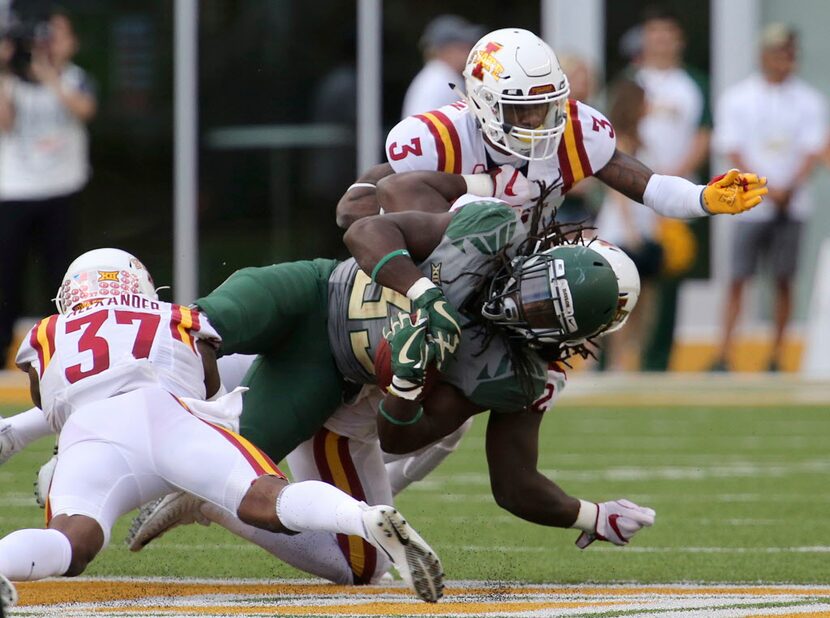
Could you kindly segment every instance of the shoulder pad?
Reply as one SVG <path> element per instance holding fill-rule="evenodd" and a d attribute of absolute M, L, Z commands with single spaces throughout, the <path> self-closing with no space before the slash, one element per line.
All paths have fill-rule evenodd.
<path fill-rule="evenodd" d="M 586 104 L 570 99 L 567 104 L 568 119 L 566 129 L 559 146 L 558 157 L 563 176 L 564 192 L 583 179 L 593 175 L 607 164 L 616 149 L 616 138 L 613 126 L 603 114 Z"/>
<path fill-rule="evenodd" d="M 440 171 L 459 174 L 462 170 L 462 147 L 456 122 L 462 117 L 466 107 L 462 104 L 454 104 L 435 110 L 411 116 L 401 121 L 388 134 L 386 142 L 386 155 L 395 172 L 418 170 Z"/>

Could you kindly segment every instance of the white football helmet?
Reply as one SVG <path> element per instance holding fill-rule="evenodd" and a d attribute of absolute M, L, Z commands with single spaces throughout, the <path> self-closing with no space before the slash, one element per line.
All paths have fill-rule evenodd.
<path fill-rule="evenodd" d="M 141 262 L 134 256 L 122 250 L 113 248 L 103 248 L 89 251 L 76 258 L 70 265 L 58 290 L 55 301 L 59 314 L 67 314 L 80 304 L 95 299 L 127 293 L 140 294 L 153 299 L 158 298 L 151 275 Z"/>
<path fill-rule="evenodd" d="M 611 243 L 601 239 L 597 238 L 587 242 L 589 247 L 604 257 L 611 266 L 617 276 L 619 292 L 619 298 L 616 315 L 602 334 L 606 334 L 619 330 L 625 323 L 636 305 L 640 291 L 640 277 L 636 266 L 632 260 L 622 249 Z"/>
<path fill-rule="evenodd" d="M 559 142 L 564 132 L 567 118 L 566 103 L 570 91 L 568 81 L 552 49 L 541 39 L 529 31 L 516 28 L 495 30 L 479 40 L 469 54 L 463 74 L 469 107 L 477 117 L 481 129 L 488 140 L 501 150 L 525 160 L 542 160 L 555 157 Z"/>

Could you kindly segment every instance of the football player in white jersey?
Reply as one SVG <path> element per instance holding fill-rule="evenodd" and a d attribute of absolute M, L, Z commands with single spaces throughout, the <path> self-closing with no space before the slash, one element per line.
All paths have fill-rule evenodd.
<path fill-rule="evenodd" d="M 566 192 L 586 177 L 595 176 L 611 188 L 651 208 L 662 215 L 675 218 L 693 218 L 716 214 L 737 214 L 758 204 L 766 192 L 764 179 L 750 173 L 729 172 L 704 194 L 705 187 L 678 177 L 658 175 L 636 159 L 617 150 L 614 129 L 602 113 L 584 103 L 569 98 L 569 83 L 551 47 L 528 30 L 505 28 L 486 34 L 472 49 L 464 71 L 466 100 L 404 119 L 390 131 L 386 141 L 387 163 L 373 167 L 345 192 L 337 208 L 337 223 L 344 228 L 360 217 L 378 213 L 381 207 L 374 192 L 378 182 L 396 171 L 434 171 L 462 175 L 465 182 L 462 193 L 497 197 L 520 209 L 529 209 L 539 189 L 533 181 L 542 181 L 551 191 L 547 201 L 550 217 Z M 743 197 L 737 203 L 732 195 L 739 186 Z"/>
<path fill-rule="evenodd" d="M 636 159 L 616 149 L 615 129 L 602 113 L 580 101 L 569 99 L 569 83 L 552 49 L 533 33 L 515 27 L 488 32 L 471 50 L 464 72 L 466 100 L 405 118 L 390 131 L 385 144 L 388 162 L 371 168 L 350 187 L 337 205 L 337 223 L 345 228 L 361 217 L 402 209 L 442 208 L 440 200 L 420 199 L 417 194 L 404 195 L 391 173 L 418 170 L 458 175 L 448 203 L 458 206 L 460 195 L 495 196 L 523 211 L 525 221 L 542 182 L 548 190 L 546 217 L 552 217 L 567 192 L 586 177 L 594 176 L 611 188 L 667 217 L 685 219 L 717 214 L 735 214 L 756 206 L 767 191 L 765 178 L 733 170 L 706 185 L 696 185 L 683 178 L 656 174 Z M 414 455 L 388 458 L 392 486 L 398 491 L 427 474 L 454 450 L 470 425 L 466 425 L 434 446 Z M 433 182 L 425 175 L 425 186 Z"/>
<path fill-rule="evenodd" d="M 70 266 L 55 299 L 59 313 L 39 321 L 21 345 L 16 361 L 30 377 L 32 398 L 58 436 L 60 452 L 46 503 L 48 528 L 20 530 L 0 539 L 0 608 L 14 603 L 15 592 L 9 581 L 30 581 L 52 576 L 77 576 L 108 542 L 115 519 L 145 502 L 181 488 L 254 526 L 272 532 L 320 532 L 358 535 L 382 551 L 420 598 L 435 603 L 442 595 L 443 573 L 437 556 L 392 506 L 369 507 L 331 485 L 317 481 L 291 484 L 263 452 L 230 428 L 240 413 L 243 388 L 222 395 L 214 352 L 221 339 L 204 315 L 193 309 L 159 301 L 150 274 L 136 257 L 117 249 L 98 249 L 81 255 Z"/>

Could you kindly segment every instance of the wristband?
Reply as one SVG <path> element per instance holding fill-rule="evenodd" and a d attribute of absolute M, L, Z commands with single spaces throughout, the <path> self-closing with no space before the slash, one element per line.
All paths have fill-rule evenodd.
<path fill-rule="evenodd" d="M 482 197 L 493 197 L 495 192 L 495 187 L 493 179 L 489 174 L 484 173 L 480 174 L 466 174 L 462 176 L 466 184 L 466 192 L 475 195 Z"/>
<path fill-rule="evenodd" d="M 585 501 L 580 499 L 580 508 L 575 522 L 569 527 L 579 529 L 588 533 L 593 533 L 596 531 L 596 527 L 598 515 L 598 505 L 592 502 Z"/>
<path fill-rule="evenodd" d="M 419 406 L 418 411 L 413 418 L 406 421 L 402 421 L 391 416 L 385 411 L 383 404 L 383 400 L 379 404 L 379 410 L 381 414 L 386 420 L 395 425 L 400 426 L 406 426 L 411 425 L 417 422 L 422 417 L 423 413 L 423 406 Z"/>
<path fill-rule="evenodd" d="M 400 249 L 391 252 L 382 257 L 377 263 L 373 269 L 371 274 L 371 278 L 374 283 L 378 274 L 381 269 L 392 259 L 399 256 L 410 256 L 409 252 L 405 249 Z"/>
<path fill-rule="evenodd" d="M 355 188 L 367 188 L 376 189 L 376 185 L 375 185 L 371 183 L 361 182 L 357 182 L 355 183 L 354 183 L 348 187 L 347 192 Z"/>
<path fill-rule="evenodd" d="M 422 277 L 415 282 L 406 292 L 406 296 L 411 300 L 415 300 L 428 290 L 439 287 L 426 277 Z"/>

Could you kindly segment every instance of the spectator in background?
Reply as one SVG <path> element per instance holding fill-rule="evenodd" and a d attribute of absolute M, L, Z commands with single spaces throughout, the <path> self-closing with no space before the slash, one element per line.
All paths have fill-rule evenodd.
<path fill-rule="evenodd" d="M 85 72 L 71 62 L 79 46 L 71 21 L 66 14 L 54 10 L 47 18 L 30 24 L 22 23 L 14 27 L 7 40 L 8 58 L 4 73 L 0 75 L 0 365 L 4 364 L 13 335 L 14 323 L 20 312 L 23 274 L 30 249 L 36 248 L 45 265 L 48 284 L 57 290 L 70 255 L 72 198 L 85 186 L 89 176 L 88 141 L 86 125 L 95 115 L 97 106 L 91 83 Z"/>
<path fill-rule="evenodd" d="M 680 176 L 697 182 L 696 172 L 707 160 L 710 135 L 710 122 L 706 88 L 698 77 L 683 66 L 684 35 L 679 17 L 665 8 L 653 7 L 644 12 L 639 50 L 632 67 L 635 80 L 643 87 L 646 97 L 647 113 L 640 123 L 641 160 L 657 173 Z M 673 341 L 679 283 L 678 275 L 690 267 L 694 256 L 687 260 L 692 234 L 683 221 L 659 219 L 659 232 L 666 262 L 675 265 L 672 275 L 667 274 L 660 283 L 657 311 L 643 361 L 644 370 L 667 370 Z M 683 255 L 677 256 L 671 253 L 680 247 Z"/>
<path fill-rule="evenodd" d="M 463 98 L 463 88 L 464 80 L 461 74 L 472 46 L 485 34 L 483 26 L 472 24 L 460 16 L 447 14 L 436 17 L 427 25 L 419 42 L 419 46 L 423 53 L 425 65 L 411 82 L 404 97 L 402 117 L 437 109 Z"/>
<path fill-rule="evenodd" d="M 654 283 L 661 270 L 662 262 L 662 248 L 656 239 L 658 215 L 652 210 L 643 208 L 619 192 L 608 189 L 596 222 L 597 236 L 618 246 L 631 257 L 640 275 L 641 286 L 637 311 L 630 314 L 626 328 L 613 333 L 603 340 L 603 365 L 610 370 L 639 369 L 644 326 L 650 323 L 654 313 Z M 635 81 L 623 77 L 614 83 L 610 90 L 608 105 L 608 118 L 615 128 L 617 149 L 638 158 L 642 145 L 638 127 L 646 113 L 645 91 Z"/>
<path fill-rule="evenodd" d="M 740 314 L 745 283 L 755 274 L 759 258 L 763 256 L 768 259 L 775 282 L 774 337 L 768 368 L 772 371 L 779 371 L 784 334 L 792 309 L 792 284 L 796 271 L 803 223 L 809 215 L 811 204 L 805 186 L 827 143 L 827 110 L 825 98 L 814 88 L 796 76 L 797 64 L 797 33 L 784 24 L 771 24 L 764 29 L 761 39 L 760 72 L 726 90 L 718 102 L 715 129 L 715 148 L 728 157 L 733 166 L 751 166 L 758 174 L 767 176 L 769 185 L 768 201 L 753 212 L 743 214 L 735 221 L 731 280 L 728 292 L 722 338 L 713 370 L 727 370 L 727 354 L 732 346 L 735 327 Z"/>
<path fill-rule="evenodd" d="M 602 190 L 598 183 L 592 178 L 588 178 L 574 186 L 566 195 L 562 203 L 557 210 L 556 218 L 560 222 L 587 225 L 591 225 L 598 207 Z M 565 54 L 560 57 L 560 65 L 567 77 L 570 87 L 570 99 L 591 103 L 594 98 L 596 87 L 596 80 L 594 71 L 588 62 L 580 56 L 572 54 Z"/>

